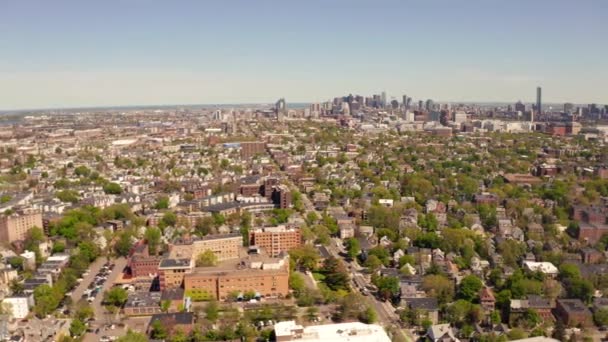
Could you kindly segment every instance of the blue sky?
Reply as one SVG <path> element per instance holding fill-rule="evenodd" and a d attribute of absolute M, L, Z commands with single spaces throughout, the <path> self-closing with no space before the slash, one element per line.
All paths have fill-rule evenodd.
<path fill-rule="evenodd" d="M 416 100 L 430 98 L 440 101 L 533 101 L 537 84 L 543 86 L 544 102 L 608 103 L 608 46 L 606 42 L 608 35 L 608 0 L 417 0 L 372 1 L 352 0 L 265 1 L 261 0 L 179 1 L 132 0 L 114 1 L 20 0 L 1 2 L 0 7 L 0 109 L 127 105 L 273 102 L 281 96 L 292 102 L 316 102 L 349 93 L 370 94 L 385 90 L 389 96 L 401 97 L 405 92 Z"/>

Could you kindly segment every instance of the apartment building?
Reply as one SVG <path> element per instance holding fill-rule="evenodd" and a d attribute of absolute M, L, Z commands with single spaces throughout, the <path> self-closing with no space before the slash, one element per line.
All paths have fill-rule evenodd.
<path fill-rule="evenodd" d="M 191 273 L 194 268 L 194 261 L 190 258 L 181 258 L 177 259 L 173 258 L 166 258 L 161 261 L 159 267 L 159 282 L 161 290 L 176 288 L 181 287 L 184 277 L 187 273 Z"/>
<path fill-rule="evenodd" d="M 27 236 L 28 232 L 35 226 L 41 228 L 43 227 L 42 216 L 40 210 L 30 209 L 28 210 L 20 210 L 8 215 L 4 214 L 0 215 L 0 240 L 6 243 L 11 243 L 15 241 L 24 240 Z"/>
<path fill-rule="evenodd" d="M 302 238 L 300 229 L 295 227 L 289 227 L 282 225 L 275 227 L 269 227 L 251 230 L 249 234 L 249 244 L 252 246 L 257 246 L 264 249 L 269 256 L 274 257 L 278 256 L 282 252 L 287 252 L 302 245 Z"/>
<path fill-rule="evenodd" d="M 170 247 L 170 252 L 172 257 L 181 258 L 195 258 L 200 254 L 208 250 L 212 251 L 217 257 L 220 262 L 225 260 L 236 259 L 240 257 L 240 252 L 243 245 L 243 236 L 239 233 L 233 233 L 231 234 L 220 234 L 208 235 L 202 238 L 197 238 L 175 241 Z"/>
<path fill-rule="evenodd" d="M 234 296 L 241 296 L 247 292 L 252 292 L 261 297 L 285 297 L 289 292 L 288 280 L 289 276 L 289 261 L 288 256 L 280 258 L 270 258 L 262 256 L 249 256 L 242 259 L 225 263 L 216 267 L 197 268 L 191 273 L 184 275 L 184 286 L 186 293 L 194 296 L 202 294 L 220 300 L 226 300 Z"/>

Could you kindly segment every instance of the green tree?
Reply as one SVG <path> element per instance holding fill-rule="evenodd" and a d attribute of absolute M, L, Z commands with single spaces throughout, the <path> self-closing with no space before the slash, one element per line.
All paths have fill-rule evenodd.
<path fill-rule="evenodd" d="M 90 175 L 91 171 L 89 168 L 83 165 L 76 167 L 74 170 L 75 175 L 84 177 L 88 177 Z"/>
<path fill-rule="evenodd" d="M 150 335 L 152 339 L 165 340 L 168 336 L 167 328 L 163 325 L 161 321 L 157 319 L 152 322 L 151 327 Z"/>
<path fill-rule="evenodd" d="M 114 248 L 116 252 L 119 256 L 127 256 L 133 244 L 131 240 L 131 235 L 128 231 L 124 231 L 119 234 L 119 235 L 118 239 L 114 246 Z"/>
<path fill-rule="evenodd" d="M 338 290 L 349 290 L 349 277 L 342 262 L 338 259 L 330 255 L 330 257 L 326 259 L 324 264 L 322 270 L 325 276 L 325 284 L 331 289 L 335 291 Z"/>
<path fill-rule="evenodd" d="M 90 241 L 84 241 L 78 244 L 79 253 L 78 255 L 82 257 L 89 262 L 93 261 L 99 256 L 100 252 L 99 248 L 94 242 Z"/>
<path fill-rule="evenodd" d="M 291 272 L 289 276 L 289 286 L 294 292 L 297 298 L 304 290 L 306 288 L 304 279 L 303 278 L 299 273 Z"/>
<path fill-rule="evenodd" d="M 454 296 L 454 287 L 453 282 L 446 277 L 442 275 L 432 275 L 426 275 L 423 279 L 422 287 L 427 294 L 432 297 L 437 298 L 439 304 L 444 304 L 448 303 L 452 301 Z"/>
<path fill-rule="evenodd" d="M 372 280 L 373 284 L 378 288 L 378 293 L 380 297 L 385 300 L 396 298 L 399 294 L 400 290 L 400 283 L 398 277 L 389 276 L 385 277 L 379 276 L 375 276 Z"/>
<path fill-rule="evenodd" d="M 359 254 L 361 249 L 359 241 L 355 238 L 350 238 L 345 241 L 348 256 L 352 259 L 353 259 Z"/>
<path fill-rule="evenodd" d="M 208 302 L 204 309 L 205 314 L 205 318 L 211 322 L 214 323 L 218 320 L 219 316 L 219 306 L 217 302 L 218 301 L 213 300 Z"/>
<path fill-rule="evenodd" d="M 122 190 L 121 186 L 118 183 L 110 182 L 103 186 L 103 189 L 106 194 L 113 194 L 117 195 L 121 194 L 123 190 Z"/>
<path fill-rule="evenodd" d="M 203 237 L 211 233 L 213 228 L 214 222 L 212 217 L 202 217 L 204 218 L 197 219 L 195 226 L 195 232 L 198 236 Z"/>
<path fill-rule="evenodd" d="M 86 326 L 82 320 L 78 319 L 73 319 L 69 329 L 72 336 L 75 337 L 81 336 L 86 330 Z"/>
<path fill-rule="evenodd" d="M 144 237 L 148 246 L 149 254 L 151 255 L 155 255 L 158 253 L 158 249 L 161 241 L 161 230 L 155 227 L 148 227 L 145 232 Z"/>
<path fill-rule="evenodd" d="M 367 306 L 366 309 L 359 314 L 359 320 L 364 323 L 369 324 L 375 323 L 377 320 L 377 314 L 375 310 L 370 306 Z"/>
<path fill-rule="evenodd" d="M 290 258 L 294 263 L 297 267 L 301 267 L 307 270 L 312 270 L 316 269 L 319 259 L 319 255 L 317 251 L 313 246 L 309 245 L 303 245 L 303 246 L 293 249 L 289 251 Z"/>
<path fill-rule="evenodd" d="M 34 297 L 35 303 L 34 311 L 39 318 L 45 317 L 53 311 L 58 306 L 60 299 L 57 298 L 57 296 L 52 287 L 46 284 L 44 284 L 35 288 L 34 293 Z"/>
<path fill-rule="evenodd" d="M 369 255 L 365 261 L 363 265 L 373 271 L 378 270 L 383 264 L 381 260 L 375 255 Z"/>
<path fill-rule="evenodd" d="M 79 197 L 77 192 L 72 190 L 63 190 L 56 193 L 56 197 L 61 201 L 65 203 L 76 203 L 79 201 Z"/>
<path fill-rule="evenodd" d="M 218 259 L 214 252 L 210 250 L 205 250 L 205 251 L 199 254 L 196 259 L 196 266 L 199 267 L 209 267 L 217 265 Z"/>
<path fill-rule="evenodd" d="M 128 294 L 126 290 L 121 287 L 114 287 L 108 291 L 104 292 L 104 302 L 117 307 L 122 307 L 126 302 L 128 298 Z"/>
<path fill-rule="evenodd" d="M 165 226 L 172 227 L 176 225 L 177 221 L 177 217 L 173 212 L 169 211 L 162 216 L 161 223 Z"/>
<path fill-rule="evenodd" d="M 458 291 L 458 297 L 465 300 L 473 301 L 479 298 L 479 293 L 483 285 L 482 281 L 478 277 L 474 275 L 468 275 L 461 280 Z"/>
<path fill-rule="evenodd" d="M 165 195 L 158 197 L 156 203 L 154 207 L 156 209 L 168 209 L 169 207 L 169 197 Z"/>
<path fill-rule="evenodd" d="M 594 313 L 593 317 L 596 324 L 601 327 L 606 326 L 608 326 L 608 309 L 604 308 L 597 309 Z"/>

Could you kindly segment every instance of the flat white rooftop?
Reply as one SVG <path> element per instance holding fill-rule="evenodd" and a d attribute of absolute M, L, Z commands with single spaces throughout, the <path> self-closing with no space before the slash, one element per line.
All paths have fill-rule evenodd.
<path fill-rule="evenodd" d="M 295 321 L 278 322 L 275 326 L 275 332 L 278 341 L 309 341 L 338 342 L 342 341 L 357 342 L 389 342 L 391 341 L 383 327 L 373 324 L 366 324 L 358 322 L 311 326 L 305 327 L 296 324 Z"/>

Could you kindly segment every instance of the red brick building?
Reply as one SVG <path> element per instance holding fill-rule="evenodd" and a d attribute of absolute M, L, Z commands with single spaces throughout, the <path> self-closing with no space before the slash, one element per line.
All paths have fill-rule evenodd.
<path fill-rule="evenodd" d="M 256 155 L 265 153 L 266 148 L 266 144 L 263 142 L 252 141 L 254 142 L 242 142 L 240 143 L 241 151 L 241 158 L 246 159 L 252 158 Z"/>
<path fill-rule="evenodd" d="M 578 299 L 558 299 L 555 311 L 555 316 L 563 322 L 566 326 L 573 327 L 579 327 L 577 326 L 587 327 L 593 325 L 593 320 L 592 313 L 582 301 Z"/>
<path fill-rule="evenodd" d="M 249 242 L 252 247 L 254 245 L 262 248 L 267 252 L 269 256 L 274 257 L 278 256 L 282 252 L 287 252 L 302 245 L 302 238 L 300 229 L 291 227 L 281 226 L 270 227 L 252 230 L 249 233 Z"/>

